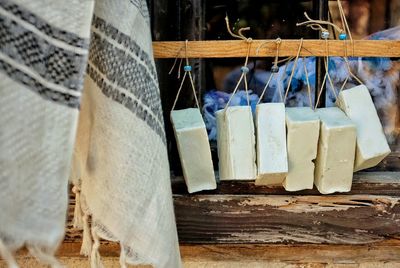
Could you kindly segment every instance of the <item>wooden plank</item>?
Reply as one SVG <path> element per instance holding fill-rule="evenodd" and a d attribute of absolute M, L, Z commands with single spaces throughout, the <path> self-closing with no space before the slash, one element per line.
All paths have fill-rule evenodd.
<path fill-rule="evenodd" d="M 185 267 L 227 267 L 248 268 L 259 267 L 278 268 L 311 267 L 315 268 L 330 267 L 356 268 L 363 267 L 400 267 L 400 241 L 394 239 L 382 242 L 366 245 L 312 245 L 308 244 L 284 245 L 246 244 L 239 245 L 235 244 L 211 245 L 190 245 L 184 244 L 180 246 L 182 261 Z M 57 256 L 63 264 L 70 268 L 79 267 L 90 267 L 87 258 L 79 255 L 80 247 L 80 243 L 63 243 L 60 247 Z M 105 267 L 120 267 L 119 262 L 119 245 L 115 243 L 102 243 L 100 247 L 101 258 Z M 21 250 L 18 255 L 18 261 L 22 267 L 47 267 L 45 266 L 40 266 L 32 257 L 28 255 L 26 250 Z M 5 267 L 5 263 L 0 260 L 0 267 Z M 151 267 L 149 266 L 128 266 L 131 267 Z"/>
<path fill-rule="evenodd" d="M 357 244 L 370 243 L 383 240 L 400 234 L 400 197 L 368 195 L 312 196 L 258 195 L 208 195 L 184 196 L 174 196 L 174 201 L 178 232 L 180 241 L 188 243 L 319 243 L 342 244 Z"/>
<path fill-rule="evenodd" d="M 352 188 L 351 192 L 341 194 L 346 195 L 369 194 L 381 195 L 398 196 L 400 197 L 400 172 L 359 172 L 354 175 Z M 270 195 L 287 195 L 287 193 L 282 186 L 256 186 L 254 182 L 238 181 L 222 181 L 218 183 L 218 189 L 211 191 L 204 191 L 200 194 L 218 194 L 263 195 L 265 194 Z M 174 194 L 187 194 L 187 189 L 182 177 L 175 177 L 172 184 Z M 319 195 L 319 193 L 314 186 L 314 189 L 295 192 L 294 195 Z"/>
<path fill-rule="evenodd" d="M 179 234 L 181 242 L 200 243 L 284 243 L 288 242 L 299 243 L 303 242 L 316 243 L 334 243 L 355 244 L 381 240 L 400 233 L 400 172 L 372 172 L 356 174 L 352 191 L 342 195 L 320 196 L 316 190 L 307 190 L 290 195 L 280 187 L 255 186 L 253 182 L 228 182 L 220 183 L 217 190 L 194 195 L 188 195 L 185 186 L 180 182 L 180 194 L 174 194 L 175 209 Z M 74 197 L 71 193 L 65 241 L 81 241 L 82 231 L 72 228 L 72 223 L 74 207 Z M 177 192 L 176 183 L 174 180 L 174 191 Z"/>
<path fill-rule="evenodd" d="M 226 40 L 224 41 L 189 41 L 187 53 L 188 58 L 223 58 L 246 57 L 248 45 L 246 41 L 240 40 Z M 354 56 L 375 57 L 400 57 L 400 41 L 376 40 L 354 40 Z M 352 45 L 350 41 L 332 40 L 328 41 L 328 51 L 326 48 L 326 44 L 324 40 L 304 40 L 300 56 L 345 56 L 345 47 L 346 45 L 348 56 L 352 55 Z M 154 58 L 166 58 L 185 57 L 184 45 L 184 41 L 160 41 L 153 42 Z M 253 40 L 251 46 L 249 57 L 273 57 L 276 53 L 276 40 Z M 294 56 L 297 54 L 300 40 L 282 40 L 280 47 L 280 55 L 281 57 Z M 257 49 L 262 44 L 264 44 L 258 54 Z"/>

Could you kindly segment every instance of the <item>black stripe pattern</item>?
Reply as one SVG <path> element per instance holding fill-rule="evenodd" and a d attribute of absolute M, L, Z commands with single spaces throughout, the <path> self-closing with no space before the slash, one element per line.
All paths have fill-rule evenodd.
<path fill-rule="evenodd" d="M 55 90 L 54 87 L 61 86 L 65 92 L 72 91 L 78 92 L 82 90 L 87 57 L 87 53 L 78 54 L 69 50 L 65 49 L 50 42 L 43 38 L 43 34 L 49 37 L 70 45 L 76 45 L 77 48 L 88 47 L 89 39 L 80 38 L 74 34 L 59 29 L 48 24 L 42 19 L 15 4 L 10 3 L 8 0 L 0 0 L 0 7 L 30 24 L 41 31 L 41 35 L 28 29 L 9 16 L 0 16 L 0 53 L 12 60 L 9 61 L 3 60 L 0 66 L 0 71 L 5 73 L 14 80 L 27 86 L 46 100 L 50 100 L 69 107 L 79 108 L 79 94 L 74 94 L 60 93 L 59 90 Z M 38 76 L 54 85 L 46 86 L 36 78 Z M 17 67 L 22 64 L 23 68 Z M 31 73 L 35 73 L 32 77 Z"/>
<path fill-rule="evenodd" d="M 64 42 L 72 46 L 88 49 L 89 45 L 88 39 L 82 38 L 75 34 L 58 28 L 50 25 L 44 20 L 32 13 L 26 9 L 8 0 L 0 0 L 0 6 L 5 10 L 14 15 L 20 19 L 30 24 L 35 26 L 38 30 L 49 36 L 53 38 Z"/>
<path fill-rule="evenodd" d="M 104 95 L 121 104 L 142 120 L 160 136 L 164 143 L 166 143 L 163 122 L 160 97 L 153 63 L 150 59 L 150 56 L 137 45 L 132 39 L 98 17 L 94 16 L 92 23 L 92 27 L 97 31 L 92 33 L 89 54 L 89 63 L 87 73 L 100 89 Z M 117 47 L 110 42 L 111 39 L 122 45 L 126 50 L 124 50 Z M 134 99 L 118 89 L 122 88 L 134 96 Z M 105 38 L 96 32 L 100 32 Z M 131 53 L 126 53 L 127 49 Z"/>

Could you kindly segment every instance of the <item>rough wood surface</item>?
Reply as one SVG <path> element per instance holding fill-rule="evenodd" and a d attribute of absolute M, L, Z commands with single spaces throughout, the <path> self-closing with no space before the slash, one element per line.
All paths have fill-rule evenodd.
<path fill-rule="evenodd" d="M 315 268 L 330 267 L 355 268 L 364 267 L 375 267 L 379 268 L 400 267 L 400 241 L 395 239 L 367 245 L 312 245 L 308 244 L 286 245 L 245 244 L 239 245 L 234 244 L 216 245 L 181 245 L 180 249 L 184 267 L 209 267 L 250 268 L 259 267 L 278 268 L 311 267 Z M 80 243 L 63 243 L 60 248 L 57 255 L 60 260 L 68 267 L 90 267 L 88 261 L 85 257 L 79 255 Z M 119 246 L 114 243 L 103 243 L 100 248 L 100 252 L 102 256 L 102 261 L 106 267 L 119 267 Z M 26 253 L 26 250 L 19 253 L 18 261 L 22 267 L 46 267 L 38 265 L 36 261 Z M 0 267 L 5 267 L 4 263 L 0 259 Z M 150 267 L 148 266 L 129 266 L 132 267 Z"/>
<path fill-rule="evenodd" d="M 198 195 L 196 196 L 178 196 L 174 197 L 178 232 L 180 240 L 189 243 L 315 243 L 354 244 L 369 243 L 386 239 L 388 237 L 400 234 L 400 197 L 381 196 L 375 195 L 306 196 L 264 195 L 257 196 L 251 195 Z"/>
<path fill-rule="evenodd" d="M 314 190 L 290 194 L 279 187 L 255 187 L 253 182 L 227 182 L 219 185 L 219 189 L 212 193 L 190 194 L 175 194 L 174 198 L 179 240 L 184 243 L 311 243 L 356 244 L 369 243 L 386 239 L 400 235 L 400 172 L 358 173 L 355 178 L 352 192 L 346 194 L 321 196 Z M 71 202 L 68 216 L 69 220 L 66 236 L 66 241 L 81 241 L 81 231 L 72 228 L 72 220 L 74 200 L 71 194 Z"/>
<path fill-rule="evenodd" d="M 328 51 L 324 40 L 304 40 L 300 56 L 345 56 L 345 45 L 347 48 L 347 55 L 371 57 L 400 57 L 400 41 L 374 40 L 354 40 L 354 50 L 350 41 L 329 40 Z M 226 40 L 224 41 L 192 41 L 188 42 L 187 56 L 190 58 L 222 58 L 245 57 L 247 53 L 248 46 L 246 41 L 240 40 Z M 184 45 L 184 41 L 160 41 L 153 42 L 154 58 L 166 58 L 185 57 Z M 253 40 L 250 51 L 250 57 L 273 57 L 276 53 L 276 40 Z M 282 40 L 279 51 L 279 55 L 283 57 L 296 55 L 299 47 L 299 40 Z M 264 44 L 257 55 L 257 48 L 264 43 Z"/>

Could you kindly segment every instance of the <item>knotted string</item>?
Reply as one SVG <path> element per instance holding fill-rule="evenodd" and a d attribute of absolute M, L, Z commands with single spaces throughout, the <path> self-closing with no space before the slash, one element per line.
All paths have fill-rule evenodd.
<path fill-rule="evenodd" d="M 189 64 L 189 60 L 187 54 L 188 47 L 187 49 L 188 44 L 188 40 L 186 40 L 185 43 L 185 53 L 186 65 L 184 66 L 184 70 L 185 72 L 183 77 L 179 88 L 176 96 L 171 110 L 174 110 L 175 107 L 184 84 L 186 76 L 188 76 L 191 84 L 191 86 L 195 100 L 197 106 L 200 110 L 200 107 L 197 96 L 194 84 L 193 79 L 191 72 L 192 68 Z"/>
<path fill-rule="evenodd" d="M 279 62 L 278 57 L 279 59 L 279 48 L 281 43 L 281 39 L 279 38 L 277 38 L 275 42 L 276 42 L 276 53 L 273 66 L 272 66 L 270 75 L 265 86 L 264 87 L 262 93 L 259 98 L 257 105 L 260 103 L 263 98 L 270 83 L 273 77 L 279 70 L 278 64 Z M 278 90 L 280 97 L 281 102 L 283 102 L 283 98 L 282 93 L 280 90 Z M 258 47 L 257 51 L 257 55 L 260 47 L 262 47 L 264 43 L 263 43 Z"/>
<path fill-rule="evenodd" d="M 321 24 L 323 25 L 327 25 L 331 26 L 335 29 L 340 33 L 343 32 L 343 29 L 342 29 L 336 25 L 328 21 L 320 20 L 314 20 L 309 17 L 307 13 L 308 12 L 304 12 L 304 15 L 306 18 L 308 20 L 300 23 L 297 23 L 296 26 L 301 26 L 306 25 L 306 26 L 311 28 L 314 30 L 319 30 L 324 31 L 324 30 L 328 31 L 328 30 L 322 27 Z"/>
<path fill-rule="evenodd" d="M 248 90 L 247 78 L 247 74 L 249 70 L 247 66 L 248 64 L 248 60 L 250 52 L 252 41 L 251 37 L 245 40 L 248 44 L 247 54 L 246 57 L 244 65 L 241 68 L 242 73 L 235 87 L 233 92 L 230 97 L 224 109 L 224 113 L 225 112 L 230 103 L 238 89 L 241 82 L 244 78 L 245 90 L 247 98 L 247 102 L 248 106 L 250 106 L 250 102 Z"/>
<path fill-rule="evenodd" d="M 360 85 L 363 85 L 363 83 L 351 70 L 351 69 L 348 58 L 347 49 L 347 41 L 345 38 L 344 43 L 344 56 L 343 58 L 347 67 L 348 73 L 349 74 L 346 78 L 341 87 L 339 91 L 340 92 L 343 90 L 348 81 L 350 76 L 354 78 Z M 345 33 L 349 35 L 350 43 L 351 41 L 352 51 L 352 56 L 354 56 L 354 41 L 351 34 L 343 8 L 340 0 L 337 0 L 337 2 L 343 28 L 345 29 Z"/>
<path fill-rule="evenodd" d="M 326 55 L 327 55 L 324 59 L 325 74 L 324 77 L 323 81 L 320 88 L 316 103 L 314 109 L 315 109 L 318 107 L 323 90 L 324 87 L 326 83 L 327 78 L 328 80 L 329 81 L 331 86 L 331 90 L 336 98 L 337 98 L 337 94 L 334 87 L 332 80 L 329 73 L 329 47 L 328 38 L 325 38 L 326 46 Z"/>

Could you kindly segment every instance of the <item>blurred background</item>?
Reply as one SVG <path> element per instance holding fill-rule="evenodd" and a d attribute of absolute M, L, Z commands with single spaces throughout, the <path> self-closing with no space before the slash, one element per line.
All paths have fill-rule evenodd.
<path fill-rule="evenodd" d="M 152 15 L 152 28 L 153 40 L 161 41 L 190 40 L 224 40 L 233 39 L 227 32 L 225 22 L 225 15 L 229 16 L 231 28 L 234 32 L 243 27 L 252 28 L 244 34 L 255 39 L 275 39 L 279 37 L 283 39 L 314 39 L 319 38 L 319 33 L 309 28 L 303 27 L 296 27 L 296 23 L 305 21 L 303 12 L 307 12 L 313 20 L 322 17 L 336 24 L 341 25 L 337 1 L 319 0 L 300 1 L 296 0 L 148 0 L 150 11 Z M 371 34 L 400 25 L 400 0 L 348 0 L 341 1 L 354 39 L 372 38 Z M 210 91 L 230 93 L 233 89 L 240 73 L 239 69 L 245 59 L 239 58 L 222 59 L 191 59 L 196 88 L 203 104 L 205 94 Z M 373 67 L 369 67 L 367 76 L 373 80 L 375 73 L 379 73 L 380 77 L 378 82 L 389 78 L 393 80 L 390 85 L 376 85 L 382 89 L 377 94 L 388 95 L 379 102 L 388 102 L 388 107 L 379 113 L 384 124 L 390 124 L 390 141 L 392 148 L 396 151 L 400 151 L 400 143 L 398 137 L 400 130 L 399 83 L 400 62 L 396 59 L 384 59 L 384 61 L 378 60 Z M 156 60 L 160 82 L 160 88 L 165 118 L 169 119 L 169 113 L 178 88 L 177 72 L 167 75 L 174 59 Z M 249 86 L 254 94 L 260 95 L 269 74 L 273 58 L 254 58 L 249 60 L 250 71 L 248 76 Z M 194 99 L 187 84 L 187 90 L 182 92 L 177 108 L 193 107 Z M 174 138 L 169 120 L 165 120 L 171 158 L 178 160 Z M 173 170 L 180 172 L 179 161 L 171 161 Z M 400 35 L 400 27 L 390 33 L 392 39 Z M 270 91 L 263 101 L 271 101 L 272 96 Z M 324 73 L 317 73 L 315 80 L 322 77 Z M 381 67 L 383 61 L 386 67 Z"/>

